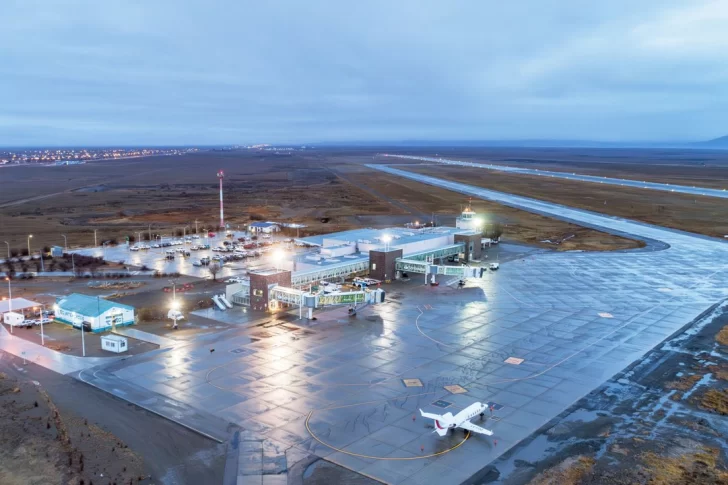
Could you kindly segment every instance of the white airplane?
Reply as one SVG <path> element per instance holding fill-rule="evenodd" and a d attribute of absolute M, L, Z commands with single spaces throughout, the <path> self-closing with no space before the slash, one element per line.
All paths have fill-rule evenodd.
<path fill-rule="evenodd" d="M 429 413 L 425 413 L 420 409 L 421 415 L 426 418 L 433 419 L 435 426 L 435 431 L 440 436 L 445 436 L 450 429 L 460 428 L 475 433 L 484 434 L 490 436 L 494 433 L 487 429 L 477 426 L 469 421 L 477 415 L 483 416 L 486 409 L 488 409 L 487 405 L 477 401 L 453 416 L 449 411 L 445 415 L 440 415 Z"/>

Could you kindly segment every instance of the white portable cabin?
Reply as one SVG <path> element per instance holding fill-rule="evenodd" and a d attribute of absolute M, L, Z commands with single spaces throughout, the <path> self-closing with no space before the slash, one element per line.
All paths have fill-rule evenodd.
<path fill-rule="evenodd" d="M 23 324 L 24 319 L 24 315 L 20 313 L 10 312 L 6 312 L 3 316 L 3 322 L 11 326 L 19 326 Z"/>
<path fill-rule="evenodd" d="M 126 352 L 128 349 L 128 343 L 127 338 L 121 336 L 115 335 L 105 335 L 101 337 L 102 349 L 113 352 L 118 353 Z"/>

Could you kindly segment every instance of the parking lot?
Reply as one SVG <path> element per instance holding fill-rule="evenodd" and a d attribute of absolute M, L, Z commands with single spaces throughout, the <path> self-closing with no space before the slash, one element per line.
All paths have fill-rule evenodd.
<path fill-rule="evenodd" d="M 203 278 L 212 278 L 208 265 L 196 266 L 195 263 L 205 258 L 210 258 L 232 256 L 233 252 L 218 252 L 213 249 L 225 246 L 224 241 L 236 241 L 242 237 L 250 237 L 249 233 L 237 232 L 231 238 L 218 234 L 214 237 L 204 237 L 188 240 L 185 244 L 160 247 L 150 247 L 161 243 L 170 243 L 175 239 L 180 240 L 184 238 L 165 238 L 156 242 L 144 242 L 150 249 L 131 251 L 132 245 L 125 245 L 78 249 L 70 252 L 89 256 L 100 257 L 107 261 L 120 262 L 140 268 L 145 267 L 161 273 L 177 273 Z M 288 237 L 273 235 L 269 238 L 258 237 L 256 243 L 272 245 L 256 248 L 260 256 L 252 256 L 253 250 L 246 250 L 251 256 L 235 261 L 224 262 L 216 277 L 220 279 L 241 275 L 251 270 L 273 268 L 276 264 L 271 248 L 279 247 L 288 252 L 304 250 L 286 241 Z M 191 250 L 195 245 L 209 245 L 210 249 Z M 184 257 L 180 250 L 189 251 L 189 257 Z M 166 256 L 170 250 L 174 255 L 174 259 L 170 259 Z"/>

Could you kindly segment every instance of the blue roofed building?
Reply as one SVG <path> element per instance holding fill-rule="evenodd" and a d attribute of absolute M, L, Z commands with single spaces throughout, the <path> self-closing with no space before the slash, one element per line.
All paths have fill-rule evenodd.
<path fill-rule="evenodd" d="M 280 225 L 274 222 L 266 221 L 268 222 L 253 222 L 248 225 L 249 232 L 266 233 L 267 234 L 280 231 Z"/>
<path fill-rule="evenodd" d="M 127 326 L 135 323 L 135 307 L 97 297 L 75 293 L 68 296 L 58 298 L 55 305 L 55 320 L 79 328 L 83 325 L 87 331 L 100 332 L 110 330 L 116 326 Z"/>

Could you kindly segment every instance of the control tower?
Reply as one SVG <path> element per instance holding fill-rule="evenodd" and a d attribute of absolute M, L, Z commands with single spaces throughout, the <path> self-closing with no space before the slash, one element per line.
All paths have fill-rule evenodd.
<path fill-rule="evenodd" d="M 483 223 L 477 216 L 476 218 L 476 213 L 474 212 L 469 201 L 468 205 L 465 208 L 459 217 L 456 218 L 456 226 L 458 229 L 469 230 L 474 230 Z"/>

